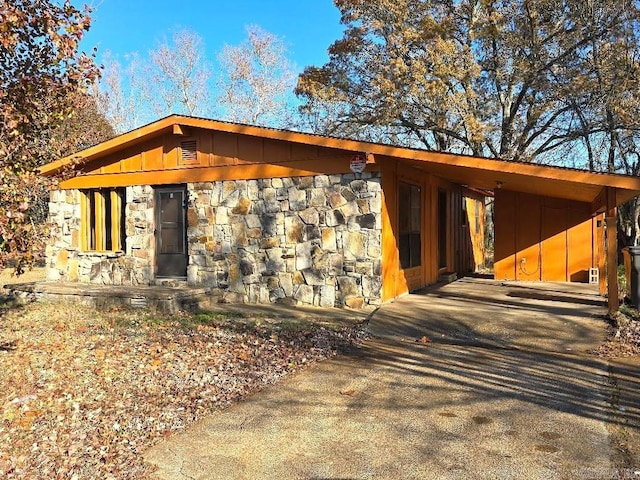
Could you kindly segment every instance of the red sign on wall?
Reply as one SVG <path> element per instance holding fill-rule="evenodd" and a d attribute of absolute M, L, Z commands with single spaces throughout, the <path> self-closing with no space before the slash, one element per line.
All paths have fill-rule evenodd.
<path fill-rule="evenodd" d="M 367 160 L 366 155 L 362 154 L 357 154 L 353 156 L 350 162 L 350 170 L 354 173 L 359 174 L 363 172 L 366 166 Z"/>

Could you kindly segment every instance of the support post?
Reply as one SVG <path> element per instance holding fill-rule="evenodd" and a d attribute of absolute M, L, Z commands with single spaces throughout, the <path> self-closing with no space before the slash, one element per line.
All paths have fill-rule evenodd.
<path fill-rule="evenodd" d="M 607 242 L 607 280 L 608 308 L 610 313 L 617 311 L 619 307 L 619 296 L 617 278 L 617 218 L 616 195 L 615 187 L 607 187 L 606 212 Z"/>

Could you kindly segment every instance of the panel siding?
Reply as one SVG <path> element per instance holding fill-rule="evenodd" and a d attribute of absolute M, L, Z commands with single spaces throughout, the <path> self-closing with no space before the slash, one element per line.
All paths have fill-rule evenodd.
<path fill-rule="evenodd" d="M 593 223 L 588 206 L 583 204 L 572 204 L 569 209 L 569 225 L 571 226 L 567 233 L 567 280 L 574 282 L 581 282 L 585 283 L 589 281 L 589 269 L 593 266 L 598 266 L 593 261 L 594 256 L 592 227 Z M 589 244 L 592 248 L 586 248 Z"/>
<path fill-rule="evenodd" d="M 496 279 L 505 280 L 512 280 L 516 278 L 515 265 L 515 249 L 516 233 L 515 229 L 516 209 L 515 193 L 503 190 L 497 190 L 495 194 L 494 217 L 495 240 L 494 249 L 494 274 Z"/>
<path fill-rule="evenodd" d="M 541 225 L 541 202 L 540 197 L 521 193 L 516 195 L 517 208 L 516 215 L 516 249 L 515 262 L 516 280 L 539 280 L 541 272 L 541 251 L 540 247 Z"/>
<path fill-rule="evenodd" d="M 588 270 L 600 256 L 597 247 L 598 242 L 594 237 L 598 230 L 594 228 L 589 204 L 527 194 L 504 191 L 497 191 L 495 199 L 495 278 L 534 281 L 565 281 L 584 282 L 588 281 Z"/>
<path fill-rule="evenodd" d="M 567 207 L 565 203 L 548 205 L 549 201 L 544 203 L 542 216 L 543 214 L 541 245 L 543 262 L 541 276 L 542 281 L 567 281 Z"/>

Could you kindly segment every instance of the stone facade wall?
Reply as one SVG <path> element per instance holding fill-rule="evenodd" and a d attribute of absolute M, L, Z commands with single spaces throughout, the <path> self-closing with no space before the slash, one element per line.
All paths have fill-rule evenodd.
<path fill-rule="evenodd" d="M 263 303 L 281 302 L 321 306 L 347 306 L 353 308 L 379 305 L 381 301 L 381 216 L 382 194 L 379 173 L 363 173 L 356 178 L 353 174 L 197 183 L 188 184 L 187 236 L 189 259 L 187 279 L 189 285 L 208 288 L 213 299 L 232 302 Z M 82 252 L 80 246 L 80 193 L 76 191 L 51 192 L 50 215 L 53 226 L 48 253 L 48 280 L 121 285 L 150 284 L 154 282 L 155 241 L 154 236 L 154 189 L 149 186 L 127 187 L 125 209 L 126 239 L 124 252 L 102 253 Z"/>
<path fill-rule="evenodd" d="M 381 304 L 381 209 L 382 195 L 379 174 L 364 173 L 357 179 L 351 174 L 189 184 L 188 236 L 189 252 L 188 283 L 194 285 L 211 287 L 214 295 L 233 302 L 258 303 L 284 302 L 322 306 L 347 306 L 355 308 Z"/>
<path fill-rule="evenodd" d="M 124 207 L 126 240 L 124 252 L 82 252 L 81 247 L 81 219 L 80 192 L 76 190 L 56 191 L 51 192 L 49 207 L 49 216 L 51 227 L 51 237 L 47 250 L 47 280 L 52 281 L 65 281 L 100 284 L 123 285 L 148 285 L 154 280 L 153 269 L 155 243 L 154 238 L 154 226 L 153 189 L 149 186 L 136 186 L 126 188 L 126 203 Z"/>

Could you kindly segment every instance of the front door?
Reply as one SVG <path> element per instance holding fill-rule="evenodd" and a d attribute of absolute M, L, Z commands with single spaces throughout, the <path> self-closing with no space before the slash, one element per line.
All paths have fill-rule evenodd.
<path fill-rule="evenodd" d="M 155 189 L 156 223 L 156 264 L 158 277 L 186 277 L 187 261 L 186 238 L 186 190 L 184 186 L 172 186 Z"/>

